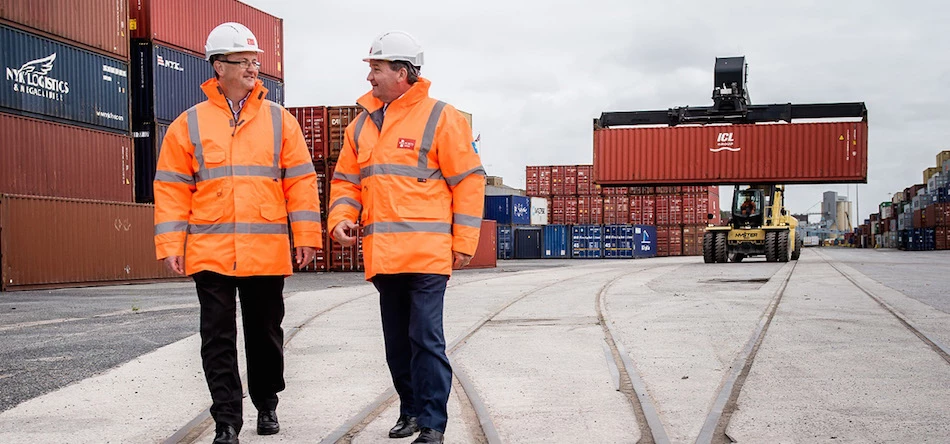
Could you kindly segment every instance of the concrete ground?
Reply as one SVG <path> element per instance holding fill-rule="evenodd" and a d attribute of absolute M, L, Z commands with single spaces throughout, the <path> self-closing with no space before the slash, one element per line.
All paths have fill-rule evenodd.
<path fill-rule="evenodd" d="M 788 286 L 743 385 L 726 434 L 739 442 L 950 442 L 950 364 L 842 274 L 881 299 L 936 342 L 950 345 L 950 279 L 946 266 L 950 252 L 908 252 L 822 248 L 806 249 L 797 265 L 747 261 L 740 264 L 703 264 L 699 257 L 616 260 L 503 261 L 496 270 L 465 270 L 454 275 L 446 295 L 445 329 L 452 365 L 469 379 L 501 442 L 638 442 L 645 434 L 629 398 L 617 389 L 616 367 L 597 312 L 598 294 L 618 349 L 624 350 L 647 391 L 669 442 L 695 442 L 726 377 L 790 271 Z M 0 294 L 0 443 L 72 442 L 91 443 L 163 442 L 203 412 L 210 404 L 198 357 L 197 310 L 192 283 L 174 283 Z M 392 387 L 385 364 L 376 291 L 357 274 L 300 274 L 287 280 L 285 330 L 291 338 L 286 348 L 286 391 L 280 395 L 281 434 L 262 438 L 254 433 L 254 408 L 247 399 L 242 443 L 318 442 L 341 431 Z M 450 401 L 446 443 L 485 442 L 469 396 L 456 383 Z M 386 432 L 398 416 L 397 403 L 384 403 L 363 425 L 353 442 L 410 442 L 387 439 Z M 212 432 L 206 429 L 196 442 L 210 442 Z"/>

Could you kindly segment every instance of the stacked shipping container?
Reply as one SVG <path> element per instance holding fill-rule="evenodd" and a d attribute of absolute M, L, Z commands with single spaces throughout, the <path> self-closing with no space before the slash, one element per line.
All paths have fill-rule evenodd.
<path fill-rule="evenodd" d="M 864 223 L 855 229 L 854 246 L 869 248 L 895 248 L 914 251 L 929 250 L 950 250 L 950 191 L 948 187 L 947 179 L 950 175 L 944 172 L 950 168 L 950 151 L 942 151 L 936 155 L 936 167 L 925 168 L 922 175 L 923 183 L 910 186 L 893 194 L 891 201 L 881 203 L 877 212 L 872 214 Z"/>
<path fill-rule="evenodd" d="M 704 229 L 709 223 L 719 224 L 719 187 L 695 186 L 626 187 L 599 187 L 592 182 L 593 165 L 571 166 L 526 166 L 527 195 L 545 197 L 549 200 L 550 223 L 560 225 L 624 225 L 637 224 L 657 226 L 660 234 L 657 251 L 658 256 L 702 255 L 701 242 Z M 550 176 L 549 182 L 543 179 Z"/>

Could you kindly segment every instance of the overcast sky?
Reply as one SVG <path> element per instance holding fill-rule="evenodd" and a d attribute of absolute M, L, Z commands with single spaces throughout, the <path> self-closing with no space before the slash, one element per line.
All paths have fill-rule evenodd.
<path fill-rule="evenodd" d="M 633 1 L 486 0 L 459 2 L 441 0 L 389 1 L 242 0 L 284 19 L 286 105 L 349 105 L 369 89 L 366 64 L 361 61 L 376 34 L 395 29 L 411 32 L 426 51 L 423 75 L 434 82 L 429 94 L 473 114 L 473 131 L 481 136 L 480 152 L 488 174 L 502 176 L 506 184 L 524 189 L 525 165 L 592 164 L 592 120 L 602 112 L 711 105 L 714 57 L 744 55 L 749 66 L 749 90 L 753 104 L 865 101 L 869 110 L 869 168 L 867 185 L 790 186 L 787 203 L 792 212 L 819 212 L 823 190 L 860 198 L 857 211 L 863 220 L 894 192 L 922 181 L 922 169 L 936 165 L 936 153 L 950 147 L 950 59 L 949 7 L 938 1 L 791 1 L 785 2 Z M 732 193 L 723 186 L 724 203 Z"/>

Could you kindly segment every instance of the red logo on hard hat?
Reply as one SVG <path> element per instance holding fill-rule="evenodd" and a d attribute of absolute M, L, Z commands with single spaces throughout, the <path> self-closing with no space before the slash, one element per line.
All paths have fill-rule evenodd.
<path fill-rule="evenodd" d="M 251 38 L 248 38 L 247 40 L 247 44 L 252 46 L 256 46 L 256 44 L 255 39 Z"/>
<path fill-rule="evenodd" d="M 416 141 L 414 139 L 410 139 L 400 138 L 398 141 L 397 148 L 404 149 L 408 149 L 410 150 L 414 149 Z"/>

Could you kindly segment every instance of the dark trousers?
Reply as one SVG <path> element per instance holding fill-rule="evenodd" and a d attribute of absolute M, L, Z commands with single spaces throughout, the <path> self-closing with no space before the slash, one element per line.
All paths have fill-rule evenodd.
<path fill-rule="evenodd" d="M 443 302 L 448 276 L 431 274 L 398 274 L 394 275 L 377 275 L 372 280 L 380 294 L 380 305 L 387 361 L 395 387 L 400 399 L 400 415 L 417 416 L 419 426 L 444 432 L 447 422 L 447 403 L 451 388 L 452 370 L 445 351 L 446 347 L 443 330 Z"/>
<path fill-rule="evenodd" d="M 275 410 L 278 402 L 277 393 L 286 388 L 283 376 L 283 331 L 280 325 L 284 315 L 284 305 L 282 297 L 284 276 L 231 277 L 207 271 L 194 274 L 200 306 L 201 357 L 205 375 L 212 399 L 211 415 L 217 424 L 230 424 L 240 431 L 243 424 L 242 403 L 243 392 L 239 372 L 236 345 L 236 293 L 240 294 L 246 350 L 249 395 L 257 410 Z"/>

